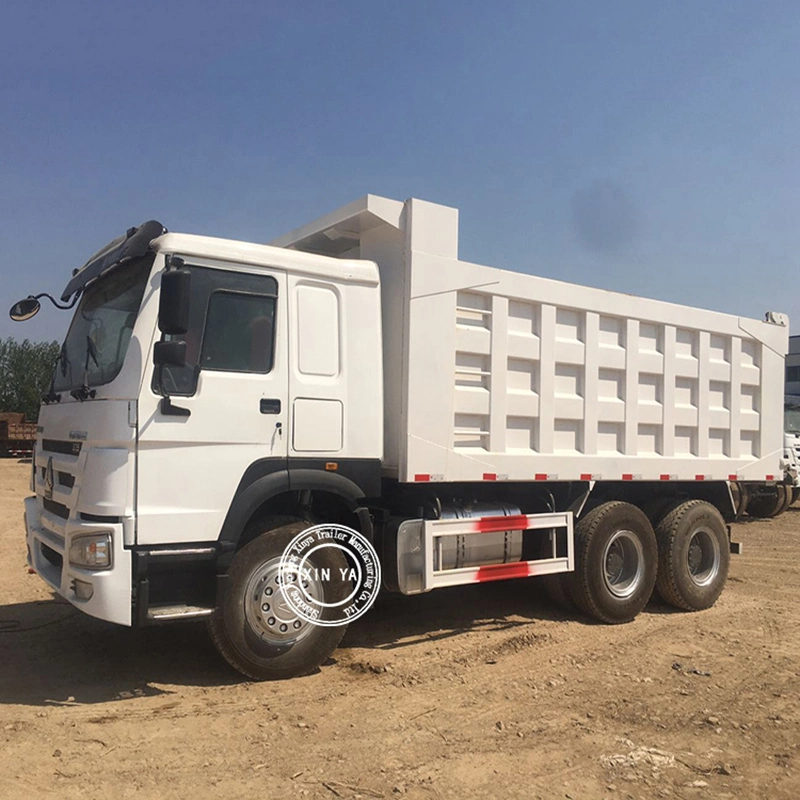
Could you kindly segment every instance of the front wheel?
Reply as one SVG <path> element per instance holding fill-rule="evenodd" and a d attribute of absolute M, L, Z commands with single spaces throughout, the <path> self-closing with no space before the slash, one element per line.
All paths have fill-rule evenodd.
<path fill-rule="evenodd" d="M 306 674 L 314 670 L 332 654 L 346 631 L 346 625 L 324 626 L 303 619 L 287 603 L 281 591 L 281 557 L 290 542 L 311 524 L 300 520 L 287 522 L 284 517 L 278 527 L 263 526 L 254 538 L 237 553 L 229 570 L 216 615 L 209 620 L 209 632 L 216 647 L 229 664 L 246 676 L 256 680 L 288 678 Z M 302 591 L 319 603 L 338 604 L 346 598 L 351 589 L 351 583 L 341 577 L 347 572 L 347 561 L 339 549 L 321 548 L 308 557 L 308 569 L 290 578 L 302 585 Z"/>
<path fill-rule="evenodd" d="M 572 600 L 585 613 L 605 623 L 623 623 L 633 620 L 647 603 L 655 586 L 657 563 L 657 546 L 652 526 L 646 515 L 633 505 L 618 500 L 602 504 L 590 512 L 578 522 L 575 531 L 575 571 L 567 578 Z"/>

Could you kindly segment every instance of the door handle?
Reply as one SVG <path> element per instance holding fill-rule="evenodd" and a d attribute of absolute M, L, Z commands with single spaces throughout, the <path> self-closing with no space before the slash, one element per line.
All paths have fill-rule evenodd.
<path fill-rule="evenodd" d="M 260 412 L 263 414 L 279 414 L 281 411 L 281 403 L 280 399 L 272 399 L 262 398 L 260 401 Z"/>

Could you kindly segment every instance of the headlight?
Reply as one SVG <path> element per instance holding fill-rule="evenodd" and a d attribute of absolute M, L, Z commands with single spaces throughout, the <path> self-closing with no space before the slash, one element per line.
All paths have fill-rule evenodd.
<path fill-rule="evenodd" d="M 73 538 L 69 548 L 69 561 L 71 565 L 77 566 L 89 569 L 105 569 L 111 567 L 112 538 L 110 533 L 83 535 Z"/>

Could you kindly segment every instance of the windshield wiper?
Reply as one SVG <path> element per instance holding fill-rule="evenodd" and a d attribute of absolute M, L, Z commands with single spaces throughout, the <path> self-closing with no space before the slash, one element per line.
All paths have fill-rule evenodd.
<path fill-rule="evenodd" d="M 66 353 L 66 342 L 63 342 L 59 354 L 54 366 L 49 387 L 47 394 L 43 395 L 41 399 L 45 404 L 49 404 L 53 402 L 60 402 L 61 398 L 61 394 L 55 392 L 54 386 L 55 382 L 56 370 L 60 367 L 62 373 L 62 377 L 66 375 L 68 360 Z"/>
<path fill-rule="evenodd" d="M 90 358 L 94 361 L 95 365 L 99 367 L 96 349 L 89 335 L 86 338 L 87 345 L 83 379 L 82 385 L 78 388 L 71 390 L 70 395 L 74 398 L 82 402 L 87 399 L 94 398 L 96 394 L 96 390 L 90 388 L 88 384 L 89 362 Z"/>

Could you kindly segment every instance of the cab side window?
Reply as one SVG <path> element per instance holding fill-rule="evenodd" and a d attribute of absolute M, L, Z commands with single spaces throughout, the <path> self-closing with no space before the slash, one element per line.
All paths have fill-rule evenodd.
<path fill-rule="evenodd" d="M 183 339 L 187 345 L 187 364 L 182 368 L 165 367 L 163 371 L 164 388 L 171 394 L 189 396 L 196 392 L 198 375 L 201 370 L 260 373 L 265 374 L 272 370 L 274 362 L 275 334 L 277 295 L 277 283 L 273 277 L 248 274 L 188 265 L 192 275 L 189 328 L 186 335 L 168 338 Z"/>
<path fill-rule="evenodd" d="M 219 290 L 212 293 L 209 301 L 202 344 L 200 363 L 202 369 L 243 372 L 268 373 L 272 370 L 274 345 L 275 297 Z"/>

